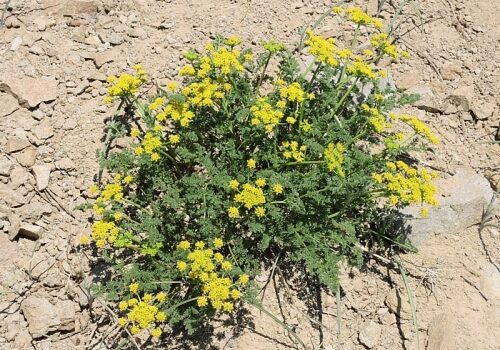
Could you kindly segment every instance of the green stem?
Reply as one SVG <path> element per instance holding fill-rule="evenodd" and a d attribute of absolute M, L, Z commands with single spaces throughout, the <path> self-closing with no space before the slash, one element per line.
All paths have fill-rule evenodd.
<path fill-rule="evenodd" d="M 265 73 L 269 64 L 270 60 L 272 56 L 272 54 L 273 53 L 269 52 L 268 56 L 264 65 L 262 72 L 260 76 L 257 84 L 255 88 L 255 91 L 259 91 L 258 90 L 262 83 L 265 75 Z"/>
<path fill-rule="evenodd" d="M 346 99 L 350 94 L 356 85 L 359 79 L 360 78 L 356 78 L 356 79 L 353 83 L 347 90 L 335 107 L 332 114 L 335 116 L 340 108 L 341 108 Z"/>

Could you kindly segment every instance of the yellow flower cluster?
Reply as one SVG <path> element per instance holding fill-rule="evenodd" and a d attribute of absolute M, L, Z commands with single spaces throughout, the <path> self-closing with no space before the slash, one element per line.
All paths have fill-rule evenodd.
<path fill-rule="evenodd" d="M 181 127 L 185 127 L 189 125 L 189 124 L 193 119 L 195 115 L 189 108 L 190 106 L 188 102 L 180 102 L 176 100 L 170 100 L 166 107 L 161 112 L 156 115 L 156 120 L 162 122 L 169 118 L 175 121 L 180 123 Z"/>
<path fill-rule="evenodd" d="M 286 45 L 282 43 L 280 43 L 273 41 L 267 41 L 269 42 L 264 42 L 262 43 L 262 47 L 267 51 L 272 54 L 286 50 Z"/>
<path fill-rule="evenodd" d="M 136 335 L 143 330 L 149 330 L 151 335 L 155 338 L 159 338 L 162 333 L 160 326 L 166 321 L 167 317 L 166 313 L 160 310 L 158 306 L 166 300 L 166 295 L 164 292 L 160 292 L 154 296 L 152 294 L 146 293 L 141 297 L 139 294 L 139 283 L 132 283 L 129 287 L 129 289 L 136 297 L 126 300 L 122 300 L 118 305 L 120 312 L 126 313 L 126 317 L 120 317 L 118 320 L 118 324 L 123 327 L 127 327 L 128 326 L 132 335 Z"/>
<path fill-rule="evenodd" d="M 119 228 L 116 226 L 115 222 L 106 220 L 98 220 L 93 223 L 92 228 L 92 235 L 91 233 L 92 238 L 95 242 L 97 247 L 101 249 L 105 247 L 106 243 L 113 244 L 117 239 L 120 232 Z"/>
<path fill-rule="evenodd" d="M 305 158 L 305 151 L 307 150 L 307 146 L 303 145 L 299 145 L 297 141 L 283 141 L 282 145 L 285 150 L 284 149 L 283 155 L 285 159 L 292 159 L 292 158 L 297 162 L 303 162 Z"/>
<path fill-rule="evenodd" d="M 229 74 L 233 69 L 240 72 L 244 70 L 243 66 L 239 60 L 240 56 L 240 52 L 234 49 L 230 50 L 224 47 L 222 47 L 213 53 L 212 60 L 214 66 L 220 69 L 223 74 Z"/>
<path fill-rule="evenodd" d="M 386 121 L 386 117 L 380 112 L 378 108 L 374 107 L 370 107 L 367 103 L 361 105 L 362 110 L 368 113 L 369 115 L 369 120 L 372 125 L 377 133 L 381 133 L 387 129 L 392 127 L 392 124 L 390 122 Z"/>
<path fill-rule="evenodd" d="M 437 173 L 433 172 L 429 173 L 425 168 L 419 169 L 411 167 L 401 160 L 396 162 L 388 162 L 386 165 L 387 171 L 381 174 L 373 174 L 372 176 L 375 182 L 380 184 L 384 184 L 390 194 L 389 198 L 389 202 L 394 205 L 399 203 L 404 204 L 420 204 L 425 203 L 436 207 L 438 203 L 435 197 L 437 189 L 432 180 L 437 179 Z"/>
<path fill-rule="evenodd" d="M 369 26 L 371 25 L 378 29 L 382 29 L 383 25 L 381 21 L 370 16 L 365 12 L 361 9 L 356 7 L 352 7 L 345 10 L 345 12 L 349 20 L 356 24 L 360 26 Z M 339 14 L 342 13 L 342 8 L 336 6 L 333 10 L 334 12 Z"/>
<path fill-rule="evenodd" d="M 266 203 L 266 199 L 262 188 L 257 185 L 253 185 L 249 183 L 242 184 L 242 189 L 239 193 L 235 195 L 234 200 L 239 203 L 243 204 L 245 208 L 249 209 Z"/>
<path fill-rule="evenodd" d="M 306 95 L 300 84 L 298 82 L 294 82 L 288 86 L 284 86 L 280 88 L 280 94 L 281 98 L 285 99 L 291 102 L 296 102 L 300 103 L 304 101 L 306 98 L 313 99 L 314 99 L 314 94 L 310 94 Z"/>
<path fill-rule="evenodd" d="M 263 124 L 267 133 L 271 133 L 274 127 L 279 124 L 280 121 L 283 117 L 283 113 L 281 110 L 273 108 L 273 106 L 268 102 L 266 98 L 260 98 L 255 105 L 250 108 L 253 117 L 251 120 L 251 125 L 258 125 Z"/>
<path fill-rule="evenodd" d="M 178 244 L 178 249 L 185 251 L 186 255 L 185 260 L 181 260 L 177 262 L 177 269 L 183 273 L 187 273 L 188 278 L 200 284 L 202 295 L 196 299 L 198 307 L 202 308 L 210 305 L 217 311 L 231 312 L 234 308 L 234 302 L 240 299 L 241 295 L 241 288 L 248 283 L 249 279 L 247 274 L 240 275 L 237 283 L 225 274 L 232 269 L 232 263 L 229 261 L 217 250 L 223 247 L 223 240 L 217 237 L 213 242 L 213 248 L 205 248 L 206 244 L 202 241 L 196 242 L 194 249 L 190 250 L 191 244 L 187 241 L 183 241 Z"/>
<path fill-rule="evenodd" d="M 140 145 L 135 148 L 134 151 L 136 155 L 141 155 L 144 153 L 149 154 L 152 161 L 156 161 L 160 159 L 159 153 L 156 151 L 162 146 L 162 142 L 159 136 L 157 136 L 150 132 L 147 132 L 144 137 Z"/>
<path fill-rule="evenodd" d="M 335 50 L 336 50 L 335 41 L 333 38 L 326 39 L 319 35 L 314 34 L 312 30 L 308 29 L 306 32 L 308 38 L 305 43 L 309 48 L 308 53 L 315 57 L 317 61 L 327 64 L 334 67 L 338 66 L 338 62 L 334 56 Z"/>
<path fill-rule="evenodd" d="M 362 57 L 356 56 L 354 62 L 347 67 L 347 71 L 352 75 L 361 78 L 366 78 L 371 80 L 375 80 L 377 79 L 377 75 L 373 70 L 371 66 L 363 61 Z"/>
<path fill-rule="evenodd" d="M 113 102 L 114 97 L 124 97 L 128 96 L 133 95 L 137 92 L 141 85 L 147 81 L 147 76 L 141 65 L 137 65 L 134 67 L 136 74 L 132 75 L 127 73 L 122 73 L 119 77 L 111 76 L 107 78 L 107 82 L 111 85 L 107 89 L 107 95 L 104 102 L 109 103 Z"/>
<path fill-rule="evenodd" d="M 215 83 L 209 78 L 205 78 L 202 82 L 194 82 L 189 85 L 182 90 L 183 94 L 188 98 L 188 100 L 192 105 L 201 107 L 206 106 L 212 106 L 214 103 L 214 99 L 220 99 L 224 97 L 223 86 Z"/>
<path fill-rule="evenodd" d="M 123 187 L 121 183 L 117 182 L 113 183 L 106 184 L 100 195 L 97 199 L 96 202 L 100 203 L 103 202 L 108 202 L 112 200 L 119 202 L 123 199 Z"/>
<path fill-rule="evenodd" d="M 344 160 L 343 153 L 345 152 L 345 148 L 343 144 L 339 143 L 334 144 L 330 142 L 324 151 L 324 155 L 325 161 L 329 171 L 337 173 L 339 176 L 344 177 L 345 173 L 343 168 L 343 164 Z"/>
<path fill-rule="evenodd" d="M 398 59 L 399 57 L 398 49 L 395 45 L 391 44 L 386 33 L 381 33 L 374 35 L 371 39 L 371 43 L 373 47 L 390 56 L 395 59 Z"/>
<path fill-rule="evenodd" d="M 407 124 L 412 127 L 414 131 L 418 134 L 427 138 L 430 142 L 434 144 L 438 144 L 439 143 L 439 139 L 434 135 L 427 125 L 416 117 L 415 116 L 407 115 L 404 114 L 399 116 L 399 119 Z"/>

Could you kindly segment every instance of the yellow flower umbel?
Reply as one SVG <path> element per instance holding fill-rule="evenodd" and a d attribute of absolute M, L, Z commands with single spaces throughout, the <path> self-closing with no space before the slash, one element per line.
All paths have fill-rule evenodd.
<path fill-rule="evenodd" d="M 139 283 L 132 283 L 129 287 L 130 292 L 136 295 L 135 297 L 127 300 L 120 301 L 118 305 L 120 312 L 125 316 L 118 318 L 118 324 L 123 327 L 128 327 L 132 335 L 135 335 L 144 330 L 148 330 L 153 337 L 157 338 L 161 336 L 162 332 L 160 327 L 163 325 L 167 318 L 166 313 L 160 310 L 159 306 L 166 300 L 166 294 L 163 292 L 159 292 L 154 298 L 152 294 L 145 293 L 141 298 L 139 291 Z"/>
<path fill-rule="evenodd" d="M 427 204 L 436 207 L 438 203 L 435 197 L 437 189 L 432 180 L 436 179 L 437 175 L 435 172 L 429 173 L 425 168 L 419 169 L 414 168 L 401 161 L 394 162 L 389 162 L 386 164 L 387 170 L 381 174 L 372 174 L 374 182 L 384 186 L 388 193 L 389 201 L 392 205 L 403 204 L 401 205 L 412 204 Z M 426 210 L 423 210 L 422 214 L 426 214 Z"/>
<path fill-rule="evenodd" d="M 224 255 L 216 250 L 223 248 L 224 242 L 219 238 L 215 238 L 213 242 L 212 248 L 206 248 L 204 242 L 198 242 L 193 250 L 189 250 L 185 251 L 185 257 L 183 261 L 183 267 L 181 271 L 187 279 L 194 283 L 199 284 L 202 294 L 196 298 L 197 307 L 204 308 L 210 304 L 215 311 L 231 312 L 234 308 L 234 302 L 238 300 L 241 295 L 241 291 L 238 286 L 243 287 L 245 284 L 241 282 L 241 276 L 239 282 L 233 281 L 229 274 L 233 268 L 232 263 L 224 258 Z M 248 275 L 244 281 L 248 282 Z"/>
<path fill-rule="evenodd" d="M 305 158 L 305 151 L 307 150 L 307 146 L 303 145 L 299 145 L 298 142 L 294 141 L 285 141 L 281 144 L 284 149 L 283 156 L 286 159 L 293 159 L 297 162 L 303 162 Z"/>
<path fill-rule="evenodd" d="M 113 76 L 108 77 L 107 82 L 111 85 L 107 89 L 107 97 L 105 98 L 105 102 L 111 103 L 114 97 L 119 97 L 123 98 L 133 96 L 137 93 L 139 89 L 147 80 L 147 76 L 143 69 L 141 65 L 137 65 L 134 67 L 136 74 L 134 75 L 126 73 L 122 73 L 119 77 Z"/>
<path fill-rule="evenodd" d="M 253 207 L 261 205 L 266 203 L 266 199 L 262 188 L 253 185 L 249 183 L 244 183 L 242 189 L 239 193 L 235 195 L 234 200 L 239 203 L 243 204 L 246 209 L 252 209 Z"/>
<path fill-rule="evenodd" d="M 271 133 L 276 125 L 278 125 L 283 117 L 283 113 L 280 109 L 276 109 L 269 103 L 268 103 L 266 98 L 260 98 L 255 105 L 250 108 L 253 117 L 251 120 L 251 125 L 264 125 L 266 133 Z"/>
<path fill-rule="evenodd" d="M 434 135 L 427 125 L 416 117 L 415 116 L 407 115 L 402 115 L 398 117 L 400 118 L 399 119 L 407 124 L 412 127 L 415 132 L 416 133 L 424 137 L 430 142 L 434 144 L 438 144 L 439 143 L 439 139 Z"/>
<path fill-rule="evenodd" d="M 333 38 L 326 39 L 319 35 L 314 34 L 312 30 L 308 29 L 306 32 L 308 39 L 304 42 L 309 48 L 308 52 L 319 62 L 327 64 L 333 67 L 338 66 L 338 62 L 334 56 L 336 50 L 335 41 Z"/>
<path fill-rule="evenodd" d="M 345 173 L 343 169 L 343 163 L 344 159 L 343 155 L 345 148 L 343 144 L 339 143 L 336 144 L 330 143 L 324 151 L 324 155 L 325 161 L 329 171 L 337 173 L 339 176 L 344 177 Z"/>
<path fill-rule="evenodd" d="M 298 82 L 294 82 L 288 86 L 284 86 L 280 88 L 280 94 L 281 98 L 287 100 L 291 102 L 296 102 L 301 103 L 310 96 L 306 95 L 300 84 Z"/>

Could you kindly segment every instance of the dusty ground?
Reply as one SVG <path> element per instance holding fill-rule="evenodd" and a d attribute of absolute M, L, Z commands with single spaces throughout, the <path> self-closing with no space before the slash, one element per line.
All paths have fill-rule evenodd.
<path fill-rule="evenodd" d="M 86 292 L 90 280 L 86 256 L 75 247 L 78 237 L 89 229 L 88 215 L 73 209 L 84 202 L 97 167 L 94 152 L 99 148 L 105 119 L 113 112 L 102 104 L 106 76 L 119 73 L 138 62 L 160 83 L 174 78 L 180 63 L 180 53 L 188 46 L 200 47 L 215 34 L 234 34 L 253 44 L 272 38 L 291 43 L 295 41 L 297 29 L 315 19 L 331 5 L 329 1 L 225 0 L 184 1 L 124 0 L 25 0 L 0 1 L 3 24 L 0 28 L 0 98 L 0 230 L 0 300 L 0 349 L 102 349 L 111 330 L 106 314 L 96 301 L 92 304 Z M 389 63 L 395 84 L 400 88 L 418 92 L 425 98 L 414 110 L 441 136 L 442 142 L 434 152 L 421 157 L 422 163 L 442 170 L 443 177 L 449 177 L 460 166 L 470 166 L 498 191 L 500 176 L 500 146 L 491 141 L 500 140 L 500 2 L 488 0 L 421 0 L 422 19 L 415 15 L 410 7 L 405 7 L 405 22 L 395 30 L 400 42 L 414 57 L 406 63 Z M 418 253 L 402 257 L 416 300 L 421 349 L 499 349 L 500 319 L 500 275 L 497 268 L 500 258 L 499 231 L 486 229 L 479 235 L 477 225 L 426 238 Z M 335 298 L 323 293 L 321 307 L 311 305 L 312 315 L 282 279 L 276 277 L 276 294 L 272 282 L 266 293 L 268 307 L 292 326 L 310 349 L 416 349 L 416 340 L 406 294 L 400 274 L 394 269 L 381 267 L 379 259 L 374 257 L 363 271 L 346 270 L 342 280 L 341 331 L 338 335 Z M 237 337 L 230 337 L 231 329 L 222 329 L 226 340 L 214 343 L 215 348 L 238 349 L 283 349 L 295 347 L 286 332 L 266 316 L 253 311 L 255 326 L 247 328 Z M 390 18 L 401 1 L 385 1 L 381 14 L 382 18 Z M 336 28 L 327 22 L 321 28 L 323 34 L 337 36 Z M 371 14 L 376 12 L 378 1 L 356 1 L 366 5 Z M 9 233 L 31 223 L 13 240 L 9 240 Z M 318 320 L 323 324 L 321 333 L 317 326 Z M 35 321 L 42 325 L 34 330 Z"/>

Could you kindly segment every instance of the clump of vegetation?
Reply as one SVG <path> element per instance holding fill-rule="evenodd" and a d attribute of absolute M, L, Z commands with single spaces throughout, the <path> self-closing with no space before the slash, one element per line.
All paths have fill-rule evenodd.
<path fill-rule="evenodd" d="M 158 88 L 156 96 L 147 99 L 141 93 L 148 84 L 147 74 L 139 64 L 133 72 L 110 78 L 106 103 L 119 103 L 118 113 L 109 127 L 108 143 L 119 136 L 129 140 L 129 147 L 101 151 L 101 166 L 109 174 L 107 183 L 98 183 L 90 189 L 94 194 L 92 235 L 82 238 L 82 244 L 95 245 L 101 257 L 111 264 L 113 278 L 103 287 L 109 300 L 115 302 L 119 323 L 133 335 L 143 332 L 157 340 L 175 325 L 191 332 L 218 313 L 233 313 L 245 300 L 253 303 L 252 278 L 262 267 L 278 257 L 292 266 L 302 267 L 327 288 L 336 290 L 338 283 L 338 263 L 345 261 L 354 265 L 362 264 L 362 246 L 377 244 L 406 246 L 404 238 L 382 231 L 380 223 L 395 215 L 395 210 L 410 204 L 421 204 L 424 217 L 428 206 L 436 205 L 434 180 L 435 174 L 402 161 L 402 156 L 438 141 L 426 125 L 413 116 L 395 114 L 395 108 L 408 101 L 408 96 L 401 95 L 381 82 L 388 74 L 376 64 L 384 55 L 396 60 L 409 56 L 390 42 L 381 22 L 356 8 L 344 9 L 337 7 L 331 13 L 353 24 L 356 33 L 348 46 L 320 36 L 310 29 L 304 32 L 304 49 L 311 57 L 309 65 L 301 71 L 298 57 L 282 43 L 264 42 L 257 57 L 235 37 L 219 38 L 207 44 L 204 51 L 190 50 L 183 55 L 188 64 L 179 69 L 184 81 Z M 366 41 L 372 46 L 357 52 L 360 40 Z"/>

